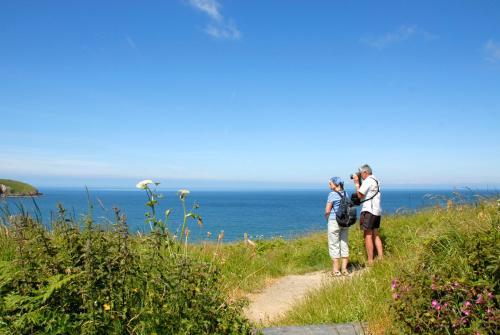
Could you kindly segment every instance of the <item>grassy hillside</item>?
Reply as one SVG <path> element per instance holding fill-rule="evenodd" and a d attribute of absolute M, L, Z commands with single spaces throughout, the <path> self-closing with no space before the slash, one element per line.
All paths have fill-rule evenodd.
<path fill-rule="evenodd" d="M 450 201 L 447 208 L 436 208 L 424 210 L 413 214 L 388 216 L 384 218 L 381 232 L 386 254 L 385 260 L 377 262 L 374 267 L 348 281 L 336 281 L 311 295 L 286 316 L 275 322 L 275 326 L 368 321 L 370 329 L 374 334 L 424 333 L 429 334 L 468 334 L 476 331 L 480 334 L 491 334 L 499 325 L 499 312 L 498 308 L 499 282 L 500 203 L 488 200 L 474 205 L 456 204 Z M 331 270 L 331 262 L 328 256 L 326 231 L 290 240 L 277 239 L 258 241 L 255 247 L 241 242 L 222 245 L 207 244 L 193 248 L 219 262 L 228 293 L 232 296 L 241 297 L 246 292 L 258 290 L 273 278 L 289 274 L 297 274 L 319 270 Z M 350 229 L 350 259 L 353 266 L 362 267 L 366 264 L 362 232 L 355 226 Z M 464 306 L 477 301 L 467 311 Z"/>
<path fill-rule="evenodd" d="M 305 236 L 288 240 L 280 238 L 256 241 L 256 246 L 247 245 L 243 242 L 223 244 L 217 249 L 217 244 L 207 244 L 199 248 L 202 254 L 210 256 L 215 253 L 217 255 L 215 259 L 221 263 L 221 268 L 225 281 L 233 294 L 256 291 L 265 285 L 270 279 L 279 277 L 289 274 L 301 274 L 314 271 L 331 269 L 331 262 L 327 249 L 327 239 L 326 232 L 311 233 Z M 363 266 L 365 261 L 361 232 L 355 228 L 350 231 L 351 246 L 351 264 L 357 267 Z"/>
<path fill-rule="evenodd" d="M 495 202 L 485 202 L 478 206 L 451 206 L 447 209 L 436 209 L 424 211 L 413 215 L 395 216 L 384 218 L 382 235 L 386 252 L 386 259 L 377 263 L 364 274 L 349 281 L 338 281 L 309 296 L 305 301 L 276 324 L 287 325 L 348 322 L 360 320 L 369 322 L 371 331 L 375 334 L 423 333 L 428 334 L 493 334 L 499 326 L 500 316 L 498 307 L 499 279 L 500 206 Z M 359 243 L 356 239 L 350 238 L 353 244 Z"/>
<path fill-rule="evenodd" d="M 443 334 L 449 333 L 460 334 L 493 334 L 500 324 L 498 304 L 499 282 L 500 202 L 487 200 L 475 205 L 465 205 L 448 202 L 448 207 L 428 209 L 413 214 L 389 216 L 384 218 L 382 233 L 386 255 L 385 260 L 377 262 L 374 267 L 348 281 L 335 281 L 314 293 L 287 315 L 275 322 L 275 326 L 367 321 L 373 334 L 393 334 L 410 333 Z M 326 232 L 321 232 L 290 240 L 279 239 L 258 241 L 256 247 L 241 242 L 222 245 L 207 244 L 193 248 L 219 262 L 228 293 L 232 296 L 241 297 L 246 292 L 258 290 L 273 278 L 289 274 L 298 274 L 322 269 L 330 270 L 331 264 L 327 250 Z M 350 231 L 351 264 L 363 267 L 366 259 L 361 231 L 355 225 Z"/>
<path fill-rule="evenodd" d="M 239 315 L 241 306 L 239 300 L 246 293 L 263 287 L 271 278 L 330 268 L 325 231 L 290 240 L 280 239 L 222 244 L 222 235 L 211 237 L 201 244 L 188 244 L 188 230 L 180 237 L 174 237 L 162 230 L 166 221 L 155 219 L 153 211 L 148 218 L 156 233 L 145 235 L 128 235 L 124 217 L 117 212 L 115 222 L 105 221 L 101 227 L 90 215 L 78 222 L 67 216 L 61 206 L 50 231 L 28 217 L 8 216 L 0 220 L 0 330 L 32 331 L 41 327 L 57 327 L 60 333 L 104 331 L 143 334 L 155 331 L 159 334 L 167 333 L 165 324 L 178 333 L 206 333 L 208 329 L 224 329 L 221 333 L 248 333 L 248 324 Z M 447 208 L 429 209 L 413 214 L 384 217 L 381 231 L 387 257 L 361 275 L 347 281 L 335 281 L 309 297 L 281 320 L 276 325 L 331 323 L 365 320 L 374 334 L 394 333 L 457 334 L 494 334 L 500 319 L 498 306 L 499 286 L 499 249 L 500 203 L 495 200 L 485 200 L 475 205 L 454 204 L 450 201 Z M 350 229 L 351 262 L 356 266 L 364 266 L 365 259 L 362 235 L 357 226 Z M 155 207 L 151 200 L 146 206 Z M 205 320 L 202 326 L 196 319 Z"/>
<path fill-rule="evenodd" d="M 7 195 L 35 195 L 39 194 L 38 190 L 34 187 L 26 183 L 25 183 L 18 181 L 7 179 L 0 179 L 0 185 L 4 185 L 9 188 L 10 188 L 10 194 Z"/>

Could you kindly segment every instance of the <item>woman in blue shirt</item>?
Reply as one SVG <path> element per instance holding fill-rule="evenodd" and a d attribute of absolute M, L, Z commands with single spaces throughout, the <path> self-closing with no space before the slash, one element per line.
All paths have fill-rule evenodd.
<path fill-rule="evenodd" d="M 347 197 L 348 195 L 344 190 L 344 181 L 339 177 L 331 177 L 328 183 L 332 192 L 329 193 L 325 211 L 325 217 L 328 222 L 328 242 L 329 254 L 332 259 L 333 265 L 333 276 L 349 275 L 347 269 L 349 252 L 348 243 L 348 228 L 340 227 L 336 220 L 336 211 L 339 209 L 341 197 Z M 341 268 L 339 271 L 339 259 L 341 259 Z"/>

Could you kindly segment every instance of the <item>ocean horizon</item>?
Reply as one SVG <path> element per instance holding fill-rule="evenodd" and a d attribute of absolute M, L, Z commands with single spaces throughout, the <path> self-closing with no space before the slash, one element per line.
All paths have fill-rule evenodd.
<path fill-rule="evenodd" d="M 205 239 L 208 231 L 215 239 L 219 232 L 224 231 L 224 241 L 241 240 L 246 232 L 251 239 L 265 239 L 277 237 L 291 238 L 312 232 L 326 230 L 326 224 L 323 214 L 329 189 L 311 188 L 299 189 L 293 188 L 283 189 L 216 190 L 192 190 L 187 199 L 188 210 L 197 202 L 200 207 L 197 212 L 203 217 L 203 228 L 194 221 L 189 222 L 190 236 L 195 242 Z M 35 214 L 37 205 L 43 222 L 48 227 L 53 219 L 57 217 L 57 204 L 61 203 L 69 215 L 78 220 L 83 219 L 88 212 L 89 198 L 93 208 L 93 215 L 97 223 L 112 223 L 114 219 L 114 207 L 118 208 L 126 216 L 130 231 L 146 233 L 151 229 L 145 222 L 145 214 L 148 209 L 145 205 L 147 200 L 145 191 L 131 188 L 89 188 L 87 193 L 85 188 L 67 187 L 39 188 L 43 195 L 35 198 L 8 198 L 1 200 L 3 207 L 7 206 L 12 214 L 17 212 L 20 205 L 31 214 Z M 387 188 L 382 189 L 382 201 L 383 215 L 411 212 L 428 207 L 445 204 L 448 199 L 462 203 L 473 203 L 484 197 L 498 196 L 498 189 L 483 189 L 461 188 L 450 189 L 436 188 Z M 176 190 L 164 188 L 157 191 L 165 197 L 160 199 L 157 212 L 162 219 L 165 211 L 168 207 L 173 209 L 168 225 L 170 231 L 175 232 L 179 229 L 182 218 L 182 209 Z M 348 193 L 353 191 L 348 188 Z"/>

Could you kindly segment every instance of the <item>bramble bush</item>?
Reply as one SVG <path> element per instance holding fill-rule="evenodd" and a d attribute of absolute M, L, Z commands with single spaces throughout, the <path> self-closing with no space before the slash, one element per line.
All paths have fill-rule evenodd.
<path fill-rule="evenodd" d="M 184 205 L 189 191 L 182 190 L 179 194 L 184 210 L 181 234 L 174 235 L 166 228 L 170 211 L 165 212 L 165 219 L 159 219 L 155 211 L 159 196 L 150 187 L 150 183 L 137 184 L 145 190 L 148 196 L 146 220 L 152 227 L 151 233 L 144 236 L 130 235 L 125 216 L 115 209 L 115 222 L 97 225 L 92 216 L 92 206 L 83 223 L 70 218 L 61 205 L 51 228 L 47 229 L 38 219 L 23 212 L 11 216 L 7 209 L 2 221 L 0 239 L 2 247 L 0 261 L 0 333 L 5 334 L 249 334 L 251 330 L 250 324 L 242 315 L 242 301 L 229 301 L 221 287 L 220 267 L 214 262 L 208 262 L 190 253 L 187 244 L 189 232 L 187 221 L 193 219 L 201 222 L 201 217 L 196 213 L 197 205 L 189 213 Z"/>
<path fill-rule="evenodd" d="M 424 244 L 424 248 L 415 267 L 403 272 L 401 276 L 392 281 L 393 302 L 392 307 L 396 317 L 395 324 L 401 332 L 415 334 L 497 334 L 499 330 L 499 278 L 500 260 L 498 255 L 499 231 L 499 208 L 494 209 L 490 203 L 489 213 L 486 209 L 478 212 L 478 219 L 489 222 L 489 226 L 483 227 L 476 226 L 473 221 L 469 222 L 469 229 L 462 231 L 452 229 L 442 235 L 428 239 Z"/>

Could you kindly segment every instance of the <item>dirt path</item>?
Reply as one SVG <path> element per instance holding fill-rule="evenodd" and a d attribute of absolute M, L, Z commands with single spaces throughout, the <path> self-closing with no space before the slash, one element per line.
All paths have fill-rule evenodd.
<path fill-rule="evenodd" d="M 287 312 L 310 292 L 319 289 L 323 285 L 335 280 L 347 280 L 351 277 L 360 273 L 362 271 L 355 271 L 348 277 L 331 278 L 328 271 L 318 271 L 301 275 L 290 275 L 282 277 L 274 281 L 260 292 L 248 295 L 250 304 L 245 311 L 246 317 L 257 324 L 263 325 L 267 325 L 274 321 Z"/>

